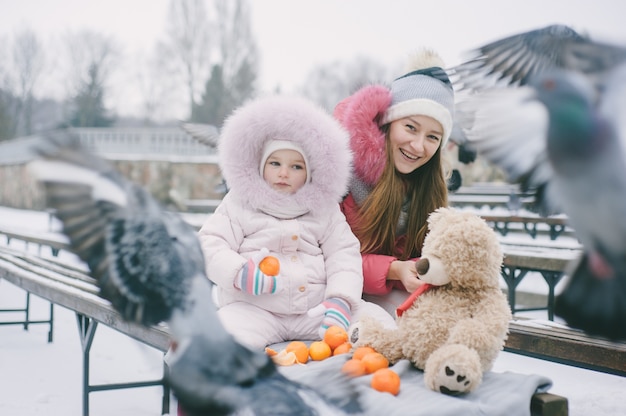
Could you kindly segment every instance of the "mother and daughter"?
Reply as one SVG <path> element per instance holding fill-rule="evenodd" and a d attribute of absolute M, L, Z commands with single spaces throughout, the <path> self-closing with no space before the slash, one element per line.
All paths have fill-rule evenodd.
<path fill-rule="evenodd" d="M 199 232 L 209 277 L 217 286 L 218 315 L 240 343 L 256 348 L 284 341 L 319 339 L 330 324 L 347 328 L 363 314 L 372 316 L 391 328 L 395 325 L 393 316 L 380 306 L 390 295 L 398 297 L 387 308 L 392 310 L 420 285 L 414 265 L 420 253 L 426 231 L 426 220 L 430 212 L 448 203 L 442 151 L 450 135 L 453 117 L 453 90 L 440 58 L 432 51 L 424 50 L 418 56 L 413 69 L 392 82 L 390 88 L 382 85 L 366 86 L 338 104 L 332 117 L 319 107 L 301 98 L 278 96 L 256 99 L 237 109 L 224 123 L 219 145 L 220 168 L 230 190 Z M 268 254 L 280 261 L 279 275 L 271 276 L 261 270 L 259 263 Z"/>

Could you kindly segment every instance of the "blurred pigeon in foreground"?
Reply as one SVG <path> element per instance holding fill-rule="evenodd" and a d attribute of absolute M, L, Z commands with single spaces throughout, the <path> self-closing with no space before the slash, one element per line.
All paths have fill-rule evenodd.
<path fill-rule="evenodd" d="M 452 69 L 455 76 L 455 87 L 465 90 L 481 89 L 495 83 L 511 85 L 525 85 L 536 75 L 551 69 L 561 68 L 584 74 L 595 84 L 602 81 L 605 75 L 618 65 L 626 60 L 626 49 L 620 46 L 594 41 L 579 34 L 570 27 L 562 25 L 551 25 L 546 27 L 502 38 L 478 48 L 472 52 L 473 57 Z"/>
<path fill-rule="evenodd" d="M 253 351 L 237 343 L 219 321 L 211 296 L 212 284 L 205 274 L 204 260 L 195 231 L 177 216 L 162 209 L 143 188 L 126 181 L 104 161 L 80 148 L 77 139 L 64 132 L 49 135 L 34 150 L 41 158 L 32 162 L 30 167 L 45 188 L 48 206 L 55 208 L 74 251 L 89 267 L 101 290 L 101 296 L 109 300 L 124 319 L 144 325 L 152 325 L 164 321 L 168 324 L 173 342 L 168 382 L 187 415 L 294 415 L 345 414 L 359 411 L 358 398 L 349 382 L 338 372 L 323 382 L 312 380 L 324 393 L 302 384 L 292 382 L 279 373 L 272 360 L 262 351 Z"/>
<path fill-rule="evenodd" d="M 480 154 L 506 171 L 512 182 L 521 182 L 523 190 L 536 189 L 542 215 L 565 211 L 577 236 L 585 248 L 585 253 L 569 273 L 570 279 L 562 293 L 557 297 L 555 312 L 570 325 L 592 334 L 615 339 L 626 339 L 626 223 L 623 219 L 626 211 L 626 63 L 626 49 L 585 40 L 572 34 L 554 35 L 566 29 L 562 27 L 552 27 L 508 38 L 482 48 L 484 66 L 490 65 L 495 72 L 509 76 L 511 82 L 517 81 L 521 87 L 498 86 L 483 88 L 471 83 L 473 91 L 467 94 L 458 104 L 461 122 L 472 145 Z M 592 76 L 602 73 L 606 74 L 603 79 Z"/>
<path fill-rule="evenodd" d="M 203 144 L 212 148 L 216 148 L 218 143 L 219 137 L 219 131 L 215 126 L 208 124 L 181 122 L 180 127 L 187 133 L 199 142 Z"/>

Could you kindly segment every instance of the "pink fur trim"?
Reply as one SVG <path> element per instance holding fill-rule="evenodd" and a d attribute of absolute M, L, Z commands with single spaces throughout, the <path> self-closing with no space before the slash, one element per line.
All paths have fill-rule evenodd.
<path fill-rule="evenodd" d="M 380 179 L 386 162 L 385 149 L 385 138 L 379 127 L 378 123 L 391 103 L 391 93 L 389 89 L 381 85 L 371 85 L 361 89 L 351 96 L 346 98 L 337 105 L 333 114 L 350 134 L 350 146 L 353 152 L 353 162 L 356 176 L 369 185 L 373 185 Z"/>

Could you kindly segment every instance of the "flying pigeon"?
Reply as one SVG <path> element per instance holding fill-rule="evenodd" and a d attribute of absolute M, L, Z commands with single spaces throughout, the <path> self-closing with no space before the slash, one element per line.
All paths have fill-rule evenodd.
<path fill-rule="evenodd" d="M 173 343 L 167 380 L 186 415 L 340 415 L 360 413 L 359 397 L 352 385 L 338 371 L 322 383 L 318 380 L 295 382 L 283 376 L 264 351 L 254 351 L 238 343 L 225 329 L 218 318 L 211 294 L 212 284 L 206 275 L 202 252 L 194 229 L 173 213 L 162 210 L 159 204 L 142 188 L 127 181 L 103 160 L 81 148 L 77 138 L 64 131 L 47 135 L 33 150 L 39 157 L 28 166 L 44 186 L 48 206 L 55 208 L 73 250 L 88 266 L 99 286 L 101 296 L 109 300 L 124 319 L 147 326 L 165 322 L 169 327 Z"/>
<path fill-rule="evenodd" d="M 219 137 L 219 133 L 218 129 L 214 126 L 209 124 L 195 123 L 185 122 L 180 122 L 180 127 L 188 134 L 200 143 L 205 145 L 211 148 L 217 148 Z"/>
<path fill-rule="evenodd" d="M 568 270 L 569 280 L 556 302 L 555 313 L 570 325 L 593 335 L 622 340 L 626 339 L 626 223 L 623 219 L 626 211 L 626 48 L 592 41 L 563 26 L 551 26 L 510 37 L 479 48 L 480 56 L 459 66 L 456 73 L 461 77 L 456 81 L 466 93 L 457 105 L 460 121 L 473 148 L 508 174 L 510 181 L 520 183 L 523 190 L 535 189 L 538 208 L 543 215 L 564 212 L 584 248 L 584 256 Z M 490 86 L 480 84 L 478 75 L 486 72 L 500 79 Z"/>

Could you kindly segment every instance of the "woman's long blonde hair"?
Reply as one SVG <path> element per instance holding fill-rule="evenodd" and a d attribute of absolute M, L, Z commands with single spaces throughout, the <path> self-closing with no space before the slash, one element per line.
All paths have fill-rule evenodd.
<path fill-rule="evenodd" d="M 389 124 L 381 128 L 385 134 L 386 148 L 386 164 L 380 179 L 359 209 L 359 218 L 354 230 L 361 244 L 361 252 L 392 255 L 402 260 L 420 256 L 423 243 L 427 230 L 427 217 L 431 212 L 440 207 L 448 205 L 448 197 L 441 146 L 427 163 L 409 174 L 401 174 L 395 168 L 389 135 Z M 396 248 L 398 222 L 405 198 L 408 198 L 408 211 L 404 246 Z"/>

